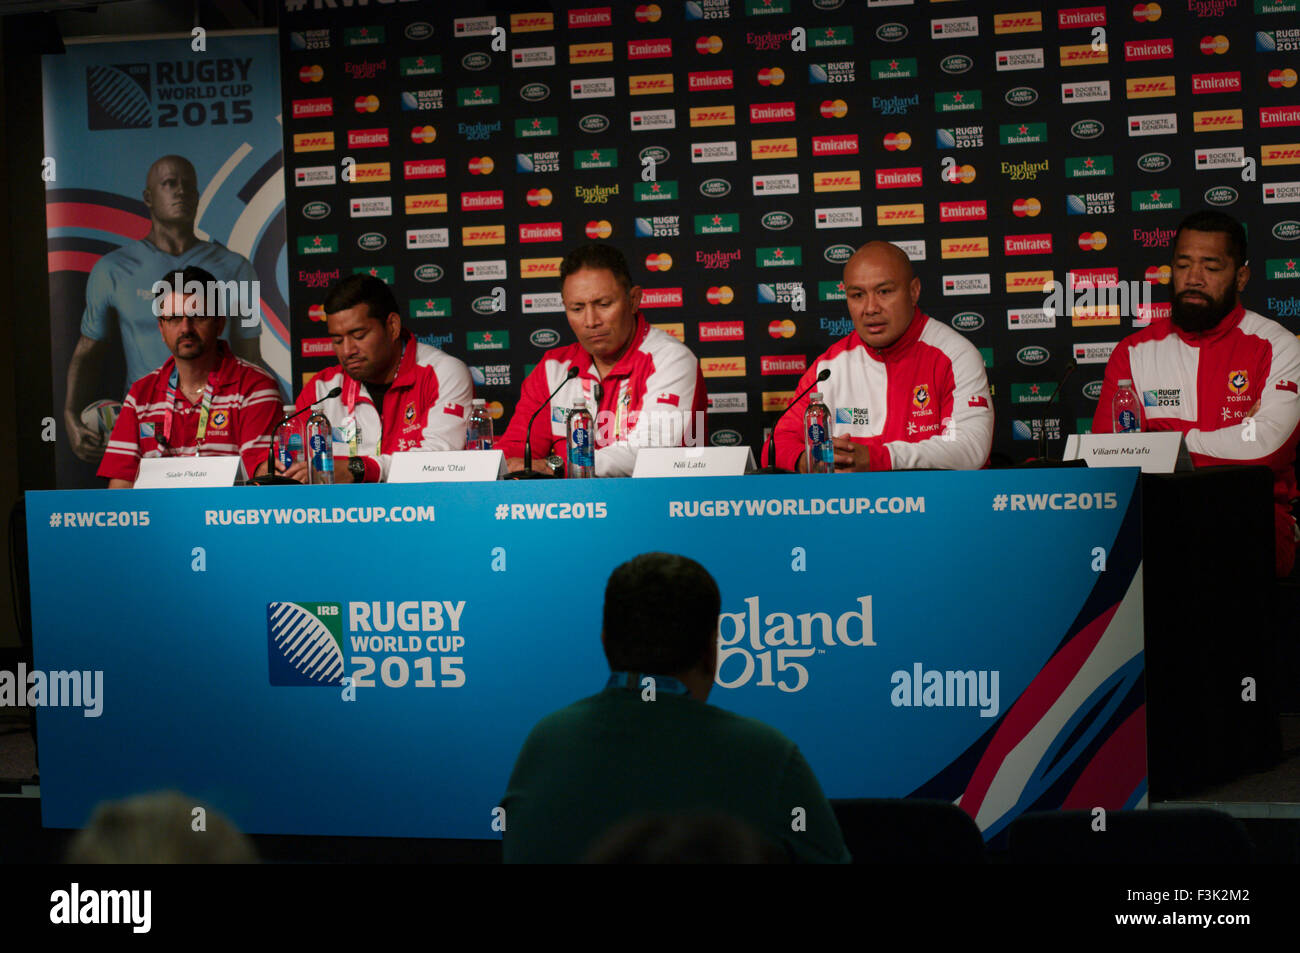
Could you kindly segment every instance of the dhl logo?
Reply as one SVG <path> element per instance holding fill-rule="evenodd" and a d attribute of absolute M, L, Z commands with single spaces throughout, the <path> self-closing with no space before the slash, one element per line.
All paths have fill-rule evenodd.
<path fill-rule="evenodd" d="M 1223 110 L 1201 111 L 1193 113 L 1194 121 L 1194 132 L 1217 130 L 1241 130 L 1243 126 L 1243 112 L 1240 108 Z"/>
<path fill-rule="evenodd" d="M 691 127 L 704 126 L 735 125 L 735 106 L 722 106 L 720 107 L 695 107 L 690 109 L 690 123 Z"/>
<path fill-rule="evenodd" d="M 405 195 L 404 204 L 406 214 L 446 213 L 448 207 L 446 193 L 438 194 Z"/>
<path fill-rule="evenodd" d="M 797 139 L 792 138 L 751 140 L 751 159 L 759 159 L 791 157 L 797 157 Z"/>
<path fill-rule="evenodd" d="M 1291 144 L 1276 144 L 1263 146 L 1261 153 L 1261 165 L 1279 165 L 1300 164 L 1300 142 Z"/>
<path fill-rule="evenodd" d="M 779 392 L 762 392 L 762 408 L 764 412 L 777 412 L 785 410 L 793 399 L 795 395 L 795 391 L 783 391 Z"/>
<path fill-rule="evenodd" d="M 549 31 L 554 30 L 554 14 L 548 13 L 511 14 L 510 29 L 511 33 Z"/>
<path fill-rule="evenodd" d="M 353 181 L 358 183 L 365 182 L 384 182 L 390 180 L 390 163 L 387 162 L 356 164 L 353 169 L 354 177 Z"/>
<path fill-rule="evenodd" d="M 886 225 L 919 224 L 924 222 L 924 206 L 920 203 L 893 205 L 877 205 L 877 224 L 882 226 Z"/>
<path fill-rule="evenodd" d="M 543 258 L 521 259 L 519 265 L 521 278 L 528 278 L 559 277 L 562 258 L 555 257 L 553 258 Z"/>
<path fill-rule="evenodd" d="M 1068 45 L 1059 47 L 1060 66 L 1064 67 L 1108 63 L 1108 48 L 1107 44 L 1101 44 L 1100 49 L 1094 50 L 1090 43 L 1080 45 Z"/>
<path fill-rule="evenodd" d="M 1042 30 L 1042 14 L 1038 11 L 1010 14 L 999 14 L 994 17 L 994 28 L 995 34 L 1001 34 L 1031 32 L 1038 32 Z"/>
<path fill-rule="evenodd" d="M 989 240 L 985 237 L 964 237 L 959 239 L 941 239 L 941 257 L 946 259 L 955 258 L 966 258 L 989 257 Z"/>
<path fill-rule="evenodd" d="M 1007 293 L 1018 293 L 1031 292 L 1042 293 L 1045 287 L 1051 287 L 1054 277 L 1053 273 L 1050 269 L 1041 271 L 1009 272 L 1005 274 L 1005 284 Z"/>
<path fill-rule="evenodd" d="M 814 174 L 814 192 L 854 191 L 861 190 L 861 179 L 859 170 L 838 172 L 823 172 Z"/>
<path fill-rule="evenodd" d="M 673 73 L 665 74 L 648 74 L 629 77 L 629 95 L 637 95 L 673 92 Z"/>
<path fill-rule="evenodd" d="M 737 377 L 746 375 L 746 359 L 742 357 L 728 357 L 724 358 L 705 358 L 701 360 L 701 367 L 704 377 Z"/>
<path fill-rule="evenodd" d="M 1175 95 L 1175 76 L 1166 76 L 1126 79 L 1126 91 L 1128 99 L 1161 97 Z"/>
<path fill-rule="evenodd" d="M 1118 325 L 1120 321 L 1120 306 L 1115 304 L 1087 306 L 1075 306 L 1071 312 L 1072 326 L 1097 325 Z"/>
<path fill-rule="evenodd" d="M 505 244 L 505 226 L 470 226 L 462 228 L 462 244 L 468 246 Z"/>
<path fill-rule="evenodd" d="M 602 43 L 572 44 L 569 47 L 569 64 L 582 63 L 609 62 L 613 60 L 613 45 L 611 41 Z"/>
<path fill-rule="evenodd" d="M 680 342 L 685 344 L 685 336 L 684 323 L 666 323 L 662 324 L 651 324 L 650 326 L 668 334 Z"/>
<path fill-rule="evenodd" d="M 334 134 L 332 131 L 322 133 L 294 134 L 294 152 L 323 151 L 333 150 L 335 147 Z"/>

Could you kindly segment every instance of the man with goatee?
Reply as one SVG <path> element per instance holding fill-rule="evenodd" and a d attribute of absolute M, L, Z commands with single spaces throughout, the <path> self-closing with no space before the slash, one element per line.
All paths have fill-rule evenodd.
<path fill-rule="evenodd" d="M 1289 576 L 1295 564 L 1296 525 L 1289 509 L 1296 492 L 1294 465 L 1300 422 L 1300 341 L 1282 325 L 1245 308 L 1238 298 L 1250 278 L 1245 230 L 1238 221 L 1221 212 L 1204 210 L 1185 218 L 1175 233 L 1172 263 L 1173 296 L 1170 321 L 1159 320 L 1121 341 L 1110 357 L 1092 428 L 1095 433 L 1112 432 L 1112 398 L 1120 380 L 1130 379 L 1141 403 L 1143 430 L 1180 430 L 1195 466 L 1234 464 L 1268 466 L 1274 473 L 1276 575 Z M 1253 427 L 1244 426 L 1244 419 L 1253 417 Z"/>

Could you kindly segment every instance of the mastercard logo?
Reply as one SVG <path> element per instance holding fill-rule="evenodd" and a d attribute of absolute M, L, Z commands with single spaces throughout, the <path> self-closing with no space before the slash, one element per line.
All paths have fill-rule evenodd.
<path fill-rule="evenodd" d="M 773 338 L 791 338 L 795 333 L 796 327 L 793 321 L 789 319 L 782 320 L 774 320 L 769 323 L 768 330 L 769 335 Z"/>
<path fill-rule="evenodd" d="M 359 113 L 372 113 L 378 110 L 379 106 L 379 98 L 375 95 L 371 94 L 356 97 L 354 104 L 355 110 Z"/>
<path fill-rule="evenodd" d="M 1275 69 L 1270 71 L 1267 78 L 1269 85 L 1274 88 L 1291 88 L 1297 85 L 1297 71 L 1291 68 Z"/>
<path fill-rule="evenodd" d="M 720 52 L 723 47 L 723 41 L 719 36 L 715 35 L 699 37 L 696 42 L 696 48 L 699 53 L 704 54 L 715 54 Z"/>
<path fill-rule="evenodd" d="M 319 82 L 323 79 L 324 73 L 323 69 L 320 65 L 303 66 L 299 72 L 300 81 L 307 83 Z"/>
<path fill-rule="evenodd" d="M 1159 266 L 1151 266 L 1146 269 L 1144 277 L 1145 281 L 1165 285 L 1169 284 L 1171 277 L 1171 269 L 1169 265 L 1163 265 Z"/>
<path fill-rule="evenodd" d="M 1202 37 L 1200 41 L 1200 49 L 1202 53 L 1207 55 L 1214 54 L 1225 54 L 1229 48 L 1229 40 L 1225 35 L 1219 34 L 1220 35 Z"/>
<path fill-rule="evenodd" d="M 419 144 L 428 144 L 434 142 L 436 138 L 436 132 L 433 126 L 415 126 L 411 132 L 411 138 L 414 143 Z"/>
<path fill-rule="evenodd" d="M 483 175 L 490 174 L 494 168 L 494 163 L 491 157 L 471 157 L 468 162 L 468 171 L 474 175 Z"/>
<path fill-rule="evenodd" d="M 527 204 L 534 207 L 542 207 L 549 206 L 553 198 L 551 191 L 545 187 L 538 189 L 529 189 L 525 196 Z"/>
<path fill-rule="evenodd" d="M 662 9 L 656 4 L 638 5 L 634 12 L 636 22 L 641 23 L 651 23 L 658 22 L 662 15 Z"/>
<path fill-rule="evenodd" d="M 1159 3 L 1140 3 L 1135 5 L 1132 11 L 1133 19 L 1138 22 L 1155 22 L 1160 19 L 1162 11 Z"/>
<path fill-rule="evenodd" d="M 589 239 L 604 239 L 611 236 L 613 231 L 611 223 L 607 220 L 589 221 L 585 227 L 585 233 Z"/>
<path fill-rule="evenodd" d="M 913 141 L 907 132 L 894 133 L 890 132 L 884 136 L 883 143 L 885 149 L 891 151 L 905 151 L 909 149 Z"/>
<path fill-rule="evenodd" d="M 953 183 L 964 184 L 968 184 L 974 181 L 976 177 L 976 171 L 973 166 L 966 164 L 958 166 L 952 166 L 944 169 L 942 176 L 944 180 Z"/>
<path fill-rule="evenodd" d="M 706 299 L 709 304 L 714 305 L 726 305 L 731 303 L 734 299 L 734 292 L 728 285 L 716 287 L 710 287 L 706 293 Z"/>
<path fill-rule="evenodd" d="M 645 267 L 650 271 L 667 271 L 671 269 L 673 263 L 670 255 L 666 253 L 652 253 L 645 258 Z M 590 236 L 590 229 L 588 233 Z"/>
<path fill-rule="evenodd" d="M 1037 198 L 1029 198 L 1027 199 L 1017 199 L 1013 202 L 1012 209 L 1014 215 L 1018 217 L 1036 217 L 1041 211 L 1041 204 Z"/>
<path fill-rule="evenodd" d="M 309 320 L 315 322 L 324 322 L 326 318 L 325 311 L 322 304 L 314 304 L 309 306 L 308 313 Z"/>
<path fill-rule="evenodd" d="M 1095 232 L 1085 232 L 1080 235 L 1078 239 L 1078 244 L 1081 249 L 1087 251 L 1091 250 L 1096 251 L 1103 250 L 1107 244 L 1107 237 L 1104 232 L 1097 231 Z"/>
<path fill-rule="evenodd" d="M 847 114 L 848 108 L 847 103 L 841 99 L 823 101 L 820 105 L 820 113 L 825 118 L 842 118 Z"/>
<path fill-rule="evenodd" d="M 504 413 L 504 409 L 503 404 L 499 401 L 489 401 L 486 406 L 493 420 L 500 420 Z"/>
<path fill-rule="evenodd" d="M 758 70 L 757 79 L 760 85 L 765 86 L 779 86 L 783 84 L 785 77 L 784 71 L 779 68 L 765 68 Z"/>

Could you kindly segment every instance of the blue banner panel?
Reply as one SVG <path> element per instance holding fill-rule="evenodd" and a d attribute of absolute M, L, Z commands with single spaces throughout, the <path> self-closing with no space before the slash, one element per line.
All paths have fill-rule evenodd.
<path fill-rule="evenodd" d="M 831 798 L 921 795 L 958 801 L 992 837 L 1023 810 L 1076 803 L 1117 808 L 1143 802 L 1146 782 L 1137 469 L 888 473 L 758 480 L 737 478 L 111 492 L 65 491 L 28 494 L 36 669 L 80 673 L 88 690 L 103 673 L 97 697 L 39 710 L 44 821 L 49 827 L 81 827 L 100 800 L 171 787 L 205 799 L 253 833 L 485 838 L 519 746 L 539 717 L 603 688 L 607 672 L 599 637 L 604 584 L 614 566 L 641 552 L 664 549 L 693 557 L 712 571 L 721 588 L 720 665 L 710 702 L 770 723 L 797 741 Z"/>

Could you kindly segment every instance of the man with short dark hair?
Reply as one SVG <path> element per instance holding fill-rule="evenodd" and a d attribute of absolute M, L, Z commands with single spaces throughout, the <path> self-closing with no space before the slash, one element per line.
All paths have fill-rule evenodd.
<path fill-rule="evenodd" d="M 134 486 L 141 458 L 162 456 L 241 455 L 246 473 L 251 473 L 269 450 L 272 429 L 280 413 L 280 393 L 277 382 L 261 368 L 235 356 L 221 336 L 226 319 L 207 310 L 208 290 L 217 279 L 200 267 L 188 266 L 183 271 L 162 276 L 153 286 L 160 292 L 155 303 L 158 327 L 164 344 L 172 355 L 158 369 L 136 381 L 129 390 L 113 428 L 97 475 L 109 480 L 110 489 Z"/>
<path fill-rule="evenodd" d="M 386 480 L 392 453 L 417 449 L 458 450 L 465 448 L 467 415 L 473 398 L 471 375 L 463 362 L 432 346 L 420 343 L 402 325 L 397 301 L 384 280 L 361 274 L 345 277 L 332 287 L 323 301 L 327 327 L 339 365 L 316 373 L 298 395 L 295 409 L 302 410 L 316 402 L 332 426 L 335 444 L 348 450 L 335 458 L 334 483 L 380 482 Z M 306 459 L 294 462 L 282 475 L 306 483 L 308 465 Z M 323 400 L 336 386 L 342 389 L 340 395 Z"/>
<path fill-rule="evenodd" d="M 1269 466 L 1274 472 L 1275 532 L 1275 569 L 1278 576 L 1290 575 L 1295 561 L 1295 522 L 1289 510 L 1296 493 L 1294 466 L 1300 423 L 1300 341 L 1282 325 L 1244 308 L 1239 297 L 1250 277 L 1247 238 L 1241 223 L 1220 211 L 1204 210 L 1186 217 L 1175 233 L 1172 268 L 1173 297 L 1169 321 L 1158 320 L 1121 341 L 1109 359 L 1092 427 L 1094 433 L 1113 432 L 1112 403 L 1119 380 L 1130 380 L 1141 404 L 1143 430 L 1180 430 L 1195 466 L 1246 464 Z"/>
<path fill-rule="evenodd" d="M 639 447 L 697 445 L 704 443 L 707 396 L 699 363 L 690 350 L 663 331 L 650 327 L 639 309 L 643 289 L 634 285 L 622 252 L 606 244 L 589 244 L 570 251 L 560 266 L 562 296 L 568 320 L 577 341 L 571 345 L 550 349 L 525 381 L 510 423 L 496 447 L 504 451 L 510 471 L 522 470 L 525 440 L 531 442 L 533 468 L 547 474 L 564 472 L 567 415 L 580 404 L 592 412 L 595 428 L 595 468 L 597 476 L 630 476 Z M 554 396 L 549 414 L 539 413 L 530 433 L 525 434 L 531 418 L 574 366 L 580 373 Z"/>
<path fill-rule="evenodd" d="M 534 727 L 519 753 L 502 804 L 505 810 L 504 858 L 506 862 L 576 862 L 613 824 L 640 814 L 720 812 L 735 816 L 799 861 L 848 862 L 850 858 L 833 813 L 811 769 L 794 743 L 772 727 L 707 704 L 717 667 L 720 597 L 716 582 L 698 562 L 679 555 L 649 552 L 618 566 L 610 576 L 605 593 L 602 640 L 612 673 L 604 691 L 547 716 Z M 795 807 L 805 810 L 806 828 L 794 830 Z"/>

